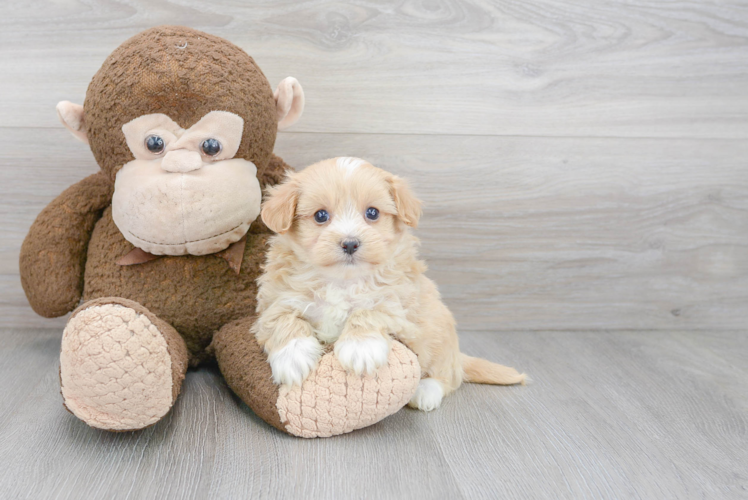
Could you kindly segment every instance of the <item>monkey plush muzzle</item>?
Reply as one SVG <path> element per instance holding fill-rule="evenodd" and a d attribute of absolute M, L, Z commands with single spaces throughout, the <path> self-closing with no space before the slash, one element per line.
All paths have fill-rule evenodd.
<path fill-rule="evenodd" d="M 260 211 L 261 193 L 254 163 L 241 159 L 232 159 L 205 165 L 187 172 L 171 172 L 161 167 L 162 160 L 135 160 L 125 165 L 117 174 L 112 205 L 113 220 L 126 239 L 137 247 L 156 255 L 205 255 L 220 251 L 242 238 Z"/>

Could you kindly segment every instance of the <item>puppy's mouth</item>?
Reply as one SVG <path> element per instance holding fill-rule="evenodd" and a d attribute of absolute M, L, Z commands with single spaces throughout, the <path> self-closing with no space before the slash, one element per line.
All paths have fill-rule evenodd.
<path fill-rule="evenodd" d="M 363 256 L 358 254 L 350 255 L 344 254 L 337 262 L 333 263 L 330 267 L 334 267 L 338 266 L 346 269 L 350 269 L 358 267 L 363 267 L 376 264 L 371 262 Z"/>
<path fill-rule="evenodd" d="M 343 254 L 321 262 L 315 263 L 320 267 L 329 269 L 342 268 L 350 269 L 368 263 L 366 260 L 357 255 L 349 255 Z"/>
<path fill-rule="evenodd" d="M 341 264 L 347 268 L 359 267 L 366 268 L 374 267 L 379 266 L 381 262 L 377 260 L 368 259 L 361 256 L 345 256 L 345 260 Z"/>

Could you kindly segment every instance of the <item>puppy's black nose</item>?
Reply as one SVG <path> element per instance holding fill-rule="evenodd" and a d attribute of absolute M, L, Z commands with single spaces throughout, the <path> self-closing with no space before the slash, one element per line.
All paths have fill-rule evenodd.
<path fill-rule="evenodd" d="M 341 243 L 341 247 L 346 254 L 351 255 L 357 251 L 361 241 L 353 239 L 355 240 L 346 240 Z"/>

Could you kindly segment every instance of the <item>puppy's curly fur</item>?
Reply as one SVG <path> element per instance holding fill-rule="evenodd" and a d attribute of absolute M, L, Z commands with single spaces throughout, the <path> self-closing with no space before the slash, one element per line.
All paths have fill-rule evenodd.
<path fill-rule="evenodd" d="M 513 369 L 460 353 L 454 318 L 441 300 L 435 284 L 424 275 L 427 266 L 418 257 L 418 241 L 409 228 L 416 227 L 421 214 L 421 205 L 404 180 L 359 159 L 342 157 L 319 162 L 298 173 L 289 173 L 285 182 L 269 189 L 261 214 L 266 225 L 279 234 L 271 238 L 264 275 L 259 279 L 258 318 L 252 331 L 269 357 L 274 381 L 278 384 L 300 384 L 315 367 L 325 344 L 334 343 L 334 352 L 345 369 L 358 374 L 370 374 L 387 362 L 392 337 L 397 338 L 417 354 L 424 378 L 409 405 L 428 411 L 438 407 L 443 397 L 458 388 L 463 381 L 496 384 L 524 383 L 525 376 Z"/>

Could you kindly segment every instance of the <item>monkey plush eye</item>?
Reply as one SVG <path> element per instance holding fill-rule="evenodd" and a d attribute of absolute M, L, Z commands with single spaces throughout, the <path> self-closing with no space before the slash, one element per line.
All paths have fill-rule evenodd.
<path fill-rule="evenodd" d="M 216 139 L 210 138 L 202 142 L 201 147 L 202 152 L 207 156 L 215 156 L 221 152 L 222 146 L 220 142 Z"/>
<path fill-rule="evenodd" d="M 151 153 L 156 154 L 160 154 L 164 151 L 165 145 L 164 140 L 159 136 L 155 135 L 151 135 L 146 138 L 145 143 L 146 147 Z"/>
<path fill-rule="evenodd" d="M 314 218 L 315 220 L 318 224 L 322 224 L 328 221 L 329 219 L 329 215 L 327 211 L 325 210 L 319 210 L 314 214 Z"/>
<path fill-rule="evenodd" d="M 369 207 L 366 211 L 365 215 L 368 220 L 374 221 L 378 219 L 379 217 L 379 211 L 378 209 L 373 207 Z"/>

